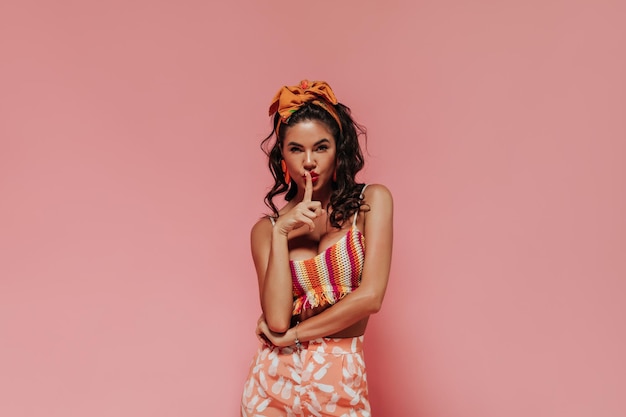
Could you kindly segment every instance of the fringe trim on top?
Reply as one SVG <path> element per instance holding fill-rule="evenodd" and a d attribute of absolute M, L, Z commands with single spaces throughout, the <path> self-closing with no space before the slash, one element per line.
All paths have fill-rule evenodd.
<path fill-rule="evenodd" d="M 310 292 L 295 299 L 293 303 L 293 311 L 292 315 L 300 314 L 304 310 L 321 306 L 334 304 L 352 291 L 349 289 L 342 291 L 324 291 L 320 293 Z"/>

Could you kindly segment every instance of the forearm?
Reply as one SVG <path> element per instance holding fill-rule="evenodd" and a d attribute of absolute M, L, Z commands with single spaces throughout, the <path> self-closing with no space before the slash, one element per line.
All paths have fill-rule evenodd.
<path fill-rule="evenodd" d="M 382 302 L 376 294 L 357 289 L 343 298 L 339 302 L 320 313 L 300 323 L 297 330 L 297 336 L 300 341 L 306 341 L 328 336 L 339 332 L 378 311 Z"/>
<path fill-rule="evenodd" d="M 293 297 L 287 238 L 288 237 L 283 234 L 275 230 L 272 234 L 272 239 L 268 264 L 261 292 L 261 306 L 269 327 L 272 331 L 279 332 L 284 332 L 289 328 L 291 317 L 293 302 Z"/>

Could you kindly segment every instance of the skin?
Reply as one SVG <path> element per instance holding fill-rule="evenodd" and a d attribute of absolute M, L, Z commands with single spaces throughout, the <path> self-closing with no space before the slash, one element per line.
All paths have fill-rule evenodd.
<path fill-rule="evenodd" d="M 263 343 L 281 347 L 295 344 L 296 335 L 301 342 L 322 337 L 350 337 L 363 335 L 369 316 L 381 308 L 388 281 L 392 250 L 393 208 L 392 196 L 387 188 L 379 184 L 369 185 L 364 194 L 364 205 L 358 215 L 357 226 L 365 236 L 366 248 L 361 286 L 331 306 L 322 306 L 304 311 L 298 318 L 301 324 L 291 329 L 293 301 L 291 276 L 289 260 L 299 260 L 311 258 L 340 240 L 352 226 L 352 217 L 339 229 L 330 226 L 327 209 L 332 189 L 332 179 L 336 163 L 336 150 L 335 139 L 325 124 L 318 121 L 304 121 L 287 128 L 282 147 L 282 153 L 292 180 L 298 184 L 298 194 L 280 210 L 275 226 L 265 218 L 258 221 L 253 227 L 251 233 L 251 248 L 258 279 L 259 293 L 263 313 L 257 323 L 256 334 Z"/>

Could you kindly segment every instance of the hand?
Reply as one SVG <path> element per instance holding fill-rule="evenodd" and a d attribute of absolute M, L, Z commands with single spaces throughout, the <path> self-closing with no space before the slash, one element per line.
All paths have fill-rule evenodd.
<path fill-rule="evenodd" d="M 284 215 L 280 216 L 276 222 L 279 231 L 286 235 L 291 231 L 296 229 L 305 225 L 309 225 L 309 231 L 313 231 L 315 227 L 314 219 L 324 214 L 325 211 L 322 207 L 321 202 L 312 200 L 313 187 L 311 175 L 308 171 L 305 171 L 305 187 L 302 201 L 295 206 Z"/>
<path fill-rule="evenodd" d="M 283 347 L 292 345 L 295 339 L 296 338 L 291 336 L 292 329 L 290 329 L 284 333 L 276 333 L 271 331 L 266 323 L 263 315 L 262 314 L 257 323 L 256 332 L 257 337 L 260 341 L 260 342 L 269 347 Z"/>
<path fill-rule="evenodd" d="M 264 328 L 265 329 L 269 330 L 267 325 L 265 321 L 264 314 L 261 314 L 257 322 L 255 333 L 260 342 L 266 346 L 270 347 L 273 346 L 269 339 L 265 336 L 264 332 Z"/>

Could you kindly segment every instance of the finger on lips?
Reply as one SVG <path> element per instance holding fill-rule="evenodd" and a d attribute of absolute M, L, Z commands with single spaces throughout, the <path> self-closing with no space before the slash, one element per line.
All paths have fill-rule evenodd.
<path fill-rule="evenodd" d="M 307 171 L 306 170 L 304 174 L 305 180 L 305 190 L 304 194 L 303 201 L 310 202 L 312 199 L 312 194 L 313 190 L 311 174 Z"/>

